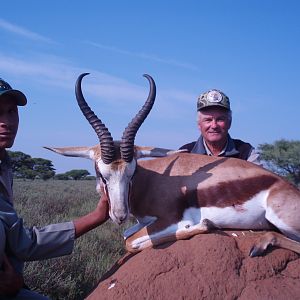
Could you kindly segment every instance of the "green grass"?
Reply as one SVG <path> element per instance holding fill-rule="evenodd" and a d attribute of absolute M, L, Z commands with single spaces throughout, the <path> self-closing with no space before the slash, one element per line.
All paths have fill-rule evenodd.
<path fill-rule="evenodd" d="M 109 221 L 103 225 L 95 229 L 76 240 L 74 250 L 71 255 L 53 259 L 26 263 L 25 268 L 24 276 L 26 284 L 32 289 L 45 295 L 53 299 L 83 299 L 99 280 L 102 275 L 125 253 L 124 244 L 122 233 L 126 225 L 120 227 Z M 31 181 L 15 180 L 14 185 L 14 199 L 15 207 L 20 217 L 22 217 L 26 226 L 40 226 L 72 220 L 89 212 L 96 207 L 99 197 L 95 190 L 95 181 L 57 181 L 53 180 L 43 181 L 39 180 Z"/>

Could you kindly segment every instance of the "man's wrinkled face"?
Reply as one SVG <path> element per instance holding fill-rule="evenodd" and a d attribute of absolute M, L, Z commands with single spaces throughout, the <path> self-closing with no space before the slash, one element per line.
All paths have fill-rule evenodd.
<path fill-rule="evenodd" d="M 212 107 L 204 110 L 198 111 L 198 126 L 205 141 L 209 143 L 219 143 L 217 142 L 223 143 L 227 138 L 228 131 L 231 125 L 231 116 L 229 112 L 221 108 L 216 107 Z"/>
<path fill-rule="evenodd" d="M 19 122 L 18 109 L 16 102 L 7 95 L 1 95 L 0 102 L 0 149 L 8 148 L 12 147 L 15 138 L 17 133 L 18 127 Z"/>

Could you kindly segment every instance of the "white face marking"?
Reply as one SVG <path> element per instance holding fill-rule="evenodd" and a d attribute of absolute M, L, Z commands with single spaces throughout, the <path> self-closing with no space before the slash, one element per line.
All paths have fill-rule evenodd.
<path fill-rule="evenodd" d="M 103 184 L 100 178 L 97 177 L 96 180 L 96 190 L 100 195 L 101 191 L 101 185 Z"/>
<path fill-rule="evenodd" d="M 128 197 L 129 199 L 129 188 L 131 181 L 133 175 L 136 167 L 136 161 L 132 160 L 129 164 L 123 161 L 120 161 L 119 165 L 115 162 L 108 164 L 103 163 L 101 159 L 97 162 L 97 166 L 105 182 L 104 183 L 109 197 L 110 205 L 110 209 L 109 214 L 112 220 L 117 223 L 120 224 L 126 220 L 129 214 Z"/>

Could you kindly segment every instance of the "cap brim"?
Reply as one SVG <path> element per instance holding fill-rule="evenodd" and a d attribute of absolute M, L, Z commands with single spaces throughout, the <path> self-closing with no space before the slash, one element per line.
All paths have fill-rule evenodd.
<path fill-rule="evenodd" d="M 222 109 L 230 111 L 230 108 L 227 106 L 223 105 L 219 103 L 211 103 L 213 104 L 208 104 L 199 108 L 197 108 L 198 111 L 208 109 L 206 108 L 217 107 L 222 108 Z"/>
<path fill-rule="evenodd" d="M 0 95 L 9 95 L 13 97 L 15 99 L 18 106 L 25 106 L 27 103 L 27 99 L 25 95 L 20 91 L 19 90 L 15 90 L 11 89 L 11 90 L 4 91 L 0 93 Z"/>

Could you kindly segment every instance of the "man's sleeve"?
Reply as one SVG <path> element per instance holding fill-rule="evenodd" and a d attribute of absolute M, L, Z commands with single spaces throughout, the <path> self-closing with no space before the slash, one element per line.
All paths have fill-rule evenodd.
<path fill-rule="evenodd" d="M 66 255 L 71 253 L 74 247 L 75 229 L 73 222 L 68 222 L 57 224 L 53 224 L 40 228 L 36 227 L 28 228 L 24 227 L 22 219 L 18 217 L 13 207 L 4 197 L 0 196 L 0 221 L 4 226 L 6 238 L 6 248 L 21 260 L 25 261 L 45 259 Z"/>
<path fill-rule="evenodd" d="M 261 165 L 259 154 L 260 153 L 256 152 L 255 148 L 252 147 L 250 152 L 249 154 L 249 158 L 248 156 L 247 161 L 251 162 L 258 165 Z"/>
<path fill-rule="evenodd" d="M 195 141 L 190 143 L 189 143 L 181 146 L 179 149 L 179 150 L 183 150 L 184 149 L 188 151 L 186 152 L 191 152 L 193 148 L 194 147 L 196 142 Z"/>

